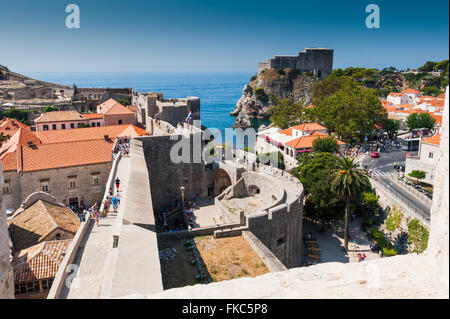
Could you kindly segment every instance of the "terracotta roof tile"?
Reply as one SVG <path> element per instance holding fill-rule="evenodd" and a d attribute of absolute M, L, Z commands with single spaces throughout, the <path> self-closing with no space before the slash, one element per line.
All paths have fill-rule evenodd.
<path fill-rule="evenodd" d="M 286 145 L 290 147 L 295 149 L 308 148 L 312 148 L 314 140 L 318 138 L 321 138 L 321 136 L 326 136 L 325 134 L 323 135 L 319 134 L 317 135 L 305 136 L 297 138 L 286 143 Z M 342 145 L 347 143 L 337 140 L 339 145 Z"/>
<path fill-rule="evenodd" d="M 278 133 L 290 136 L 292 136 L 292 130 L 295 129 L 301 131 L 308 132 L 320 130 L 327 130 L 327 128 L 317 123 L 303 123 L 287 129 L 281 131 Z"/>
<path fill-rule="evenodd" d="M 403 90 L 402 93 L 407 93 L 418 94 L 422 93 L 420 91 L 412 89 L 405 89 L 407 90 Z"/>
<path fill-rule="evenodd" d="M 133 112 L 123 105 L 113 99 L 110 99 L 96 107 L 100 114 L 101 113 L 110 115 L 125 114 L 133 114 Z"/>
<path fill-rule="evenodd" d="M 37 123 L 57 122 L 64 121 L 81 121 L 86 119 L 79 112 L 72 110 L 69 111 L 56 111 L 48 112 L 43 114 L 34 121 Z"/>
<path fill-rule="evenodd" d="M 423 143 L 427 143 L 436 145 L 440 145 L 441 138 L 441 134 L 438 134 L 433 136 L 422 140 Z"/>
<path fill-rule="evenodd" d="M 62 130 L 37 131 L 33 133 L 41 140 L 43 144 L 58 143 L 68 142 L 73 141 L 84 141 L 91 140 L 104 139 L 104 135 L 108 135 L 112 139 L 120 135 L 123 131 L 128 130 L 131 128 L 133 129 L 128 132 L 136 132 L 130 136 L 134 137 L 147 135 L 146 131 L 137 127 L 133 125 L 115 125 L 113 126 L 109 126 L 93 127 Z"/>
<path fill-rule="evenodd" d="M 103 118 L 103 114 L 99 113 L 86 113 L 82 114 L 83 117 L 87 119 L 101 119 Z"/>
<path fill-rule="evenodd" d="M 14 255 L 12 263 L 14 276 L 14 282 L 15 284 L 35 281 L 45 279 L 54 278 L 63 260 L 64 255 L 72 240 L 59 240 L 57 241 L 50 241 L 41 243 L 20 251 Z"/>
<path fill-rule="evenodd" d="M 113 141 L 107 141 L 103 140 L 94 140 L 70 142 L 65 143 L 43 144 L 32 148 L 27 146 L 21 148 L 23 160 L 21 169 L 24 171 L 33 171 L 50 169 L 66 167 L 88 165 L 103 163 L 107 163 L 112 161 L 112 150 L 114 143 Z"/>
<path fill-rule="evenodd" d="M 38 200 L 32 205 L 18 214 L 8 223 L 11 236 L 11 239 L 16 250 L 24 249 L 46 240 L 46 237 L 58 228 L 70 233 L 75 234 L 80 226 L 80 220 L 72 210 L 66 207 L 53 204 L 42 200 Z"/>

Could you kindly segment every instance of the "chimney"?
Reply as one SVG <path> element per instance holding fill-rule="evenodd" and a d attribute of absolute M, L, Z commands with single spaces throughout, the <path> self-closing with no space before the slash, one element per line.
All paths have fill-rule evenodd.
<path fill-rule="evenodd" d="M 107 141 L 109 140 L 109 135 L 107 134 L 104 135 L 104 140 Z"/>
<path fill-rule="evenodd" d="M 27 141 L 27 144 L 31 149 L 34 145 L 33 141 Z"/>

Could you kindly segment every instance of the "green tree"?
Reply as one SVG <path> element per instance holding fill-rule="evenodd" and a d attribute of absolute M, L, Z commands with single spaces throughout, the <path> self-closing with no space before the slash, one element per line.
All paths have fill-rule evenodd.
<path fill-rule="evenodd" d="M 348 76 L 328 76 L 325 80 L 318 82 L 314 83 L 312 90 L 312 101 L 313 105 L 319 105 L 322 100 L 334 94 L 342 88 L 343 84 L 347 82 L 352 81 L 352 78 Z"/>
<path fill-rule="evenodd" d="M 306 200 L 304 210 L 305 216 L 314 220 L 320 221 L 323 229 L 324 229 L 327 221 L 338 219 L 342 214 L 344 207 L 344 201 L 333 194 L 328 178 L 331 171 L 337 166 L 337 157 L 332 154 L 324 152 L 314 152 L 314 153 L 302 155 L 299 160 L 298 165 L 292 170 L 292 174 L 300 180 L 304 188 Z"/>
<path fill-rule="evenodd" d="M 78 125 L 78 128 L 87 128 L 91 126 L 89 124 L 81 123 Z"/>
<path fill-rule="evenodd" d="M 128 106 L 132 104 L 127 100 L 125 99 L 118 99 L 117 102 L 125 106 Z"/>
<path fill-rule="evenodd" d="M 369 210 L 369 212 L 372 212 L 379 207 L 378 197 L 372 192 L 363 192 L 361 197 L 361 201 L 365 208 Z"/>
<path fill-rule="evenodd" d="M 49 105 L 47 105 L 43 110 L 44 113 L 56 111 L 60 111 L 59 110 L 57 107 Z"/>
<path fill-rule="evenodd" d="M 382 126 L 384 130 L 388 135 L 390 139 L 393 139 L 397 134 L 400 127 L 400 122 L 399 120 L 385 119 L 382 122 Z"/>
<path fill-rule="evenodd" d="M 380 122 L 385 116 L 385 111 L 377 95 L 376 90 L 364 88 L 353 82 L 347 80 L 343 85 L 336 93 L 324 99 L 317 105 L 313 108 L 309 109 L 311 118 L 327 127 L 329 131 L 336 133 L 339 139 L 349 142 L 361 141 L 366 136 L 370 135 L 374 130 L 374 124 Z"/>
<path fill-rule="evenodd" d="M 276 105 L 272 107 L 270 121 L 280 128 L 285 129 L 302 123 L 303 119 L 304 112 L 305 106 L 303 101 L 298 102 L 294 103 L 288 99 L 281 99 L 277 101 Z"/>
<path fill-rule="evenodd" d="M 442 92 L 439 88 L 431 86 L 427 86 L 423 88 L 422 91 L 424 95 L 433 96 L 437 96 L 441 94 L 442 94 Z"/>
<path fill-rule="evenodd" d="M 407 175 L 409 176 L 416 179 L 416 184 L 420 183 L 419 182 L 419 180 L 424 179 L 426 177 L 426 173 L 424 171 L 420 170 L 413 170 Z"/>
<path fill-rule="evenodd" d="M 12 109 L 4 111 L 3 112 L 1 115 L 0 119 L 7 118 L 12 118 L 16 119 L 21 122 L 27 125 L 29 125 L 28 119 L 30 111 L 28 110 L 21 110 L 16 108 L 12 108 Z"/>
<path fill-rule="evenodd" d="M 418 71 L 429 72 L 433 71 L 434 67 L 439 63 L 431 61 L 427 61 L 424 65 L 418 68 Z"/>
<path fill-rule="evenodd" d="M 2 131 L 0 134 L 0 146 L 1 146 L 3 142 L 8 141 L 11 136 L 7 134 L 8 135 L 4 135 L 4 134 Z"/>
<path fill-rule="evenodd" d="M 353 200 L 359 197 L 362 191 L 370 187 L 371 187 L 369 177 L 363 169 L 359 168 L 359 164 L 355 158 L 342 157 L 344 158 L 338 158 L 337 167 L 330 173 L 331 189 L 334 194 L 345 201 L 345 229 L 344 246 L 347 251 L 348 249 L 350 205 Z"/>
<path fill-rule="evenodd" d="M 256 88 L 254 92 L 257 99 L 263 102 L 267 102 L 269 99 L 269 98 L 264 89 L 265 88 Z"/>
<path fill-rule="evenodd" d="M 322 152 L 333 153 L 337 151 L 339 147 L 336 139 L 330 136 L 326 136 L 328 137 L 323 137 L 315 139 L 313 142 L 313 148 L 314 152 Z"/>
<path fill-rule="evenodd" d="M 428 243 L 429 235 L 429 231 L 420 223 L 418 219 L 412 219 L 408 224 L 408 243 L 412 248 L 412 252 L 420 253 L 424 252 L 427 247 Z"/>
<path fill-rule="evenodd" d="M 406 126 L 407 126 L 409 130 L 420 128 L 426 128 L 431 129 L 433 128 L 435 124 L 435 120 L 430 114 L 426 113 L 412 113 L 407 117 L 406 122 Z"/>

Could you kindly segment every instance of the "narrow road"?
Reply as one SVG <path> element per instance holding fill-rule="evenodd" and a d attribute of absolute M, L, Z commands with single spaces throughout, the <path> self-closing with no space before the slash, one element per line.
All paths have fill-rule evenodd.
<path fill-rule="evenodd" d="M 430 212 L 431 208 L 424 203 L 419 199 L 415 197 L 410 193 L 397 184 L 392 182 L 388 177 L 381 176 L 377 176 L 375 181 L 382 183 L 385 187 L 389 189 L 394 196 L 401 198 L 402 201 L 406 203 L 409 208 L 414 211 L 425 219 L 425 220 L 430 221 Z"/>

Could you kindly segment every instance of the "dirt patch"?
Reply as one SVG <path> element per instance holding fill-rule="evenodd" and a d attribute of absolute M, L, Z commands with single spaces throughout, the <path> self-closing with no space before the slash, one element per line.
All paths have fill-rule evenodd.
<path fill-rule="evenodd" d="M 211 236 L 207 237 L 199 237 L 195 238 L 197 248 L 213 282 L 235 279 L 242 277 L 254 277 L 262 275 L 269 272 L 268 268 L 242 236 L 215 239 Z"/>

